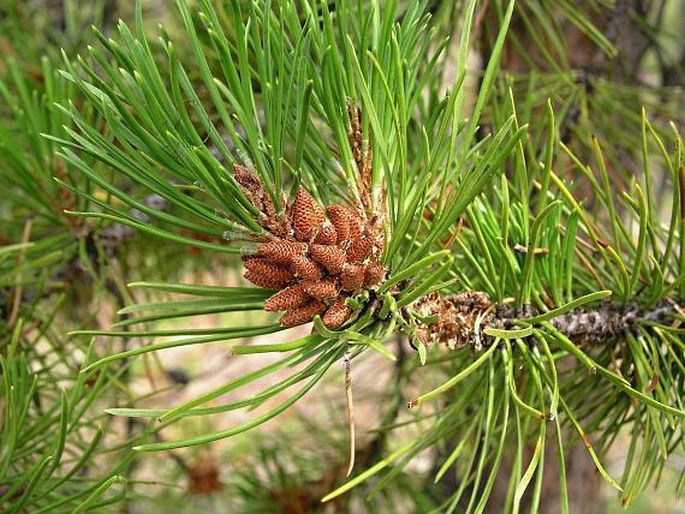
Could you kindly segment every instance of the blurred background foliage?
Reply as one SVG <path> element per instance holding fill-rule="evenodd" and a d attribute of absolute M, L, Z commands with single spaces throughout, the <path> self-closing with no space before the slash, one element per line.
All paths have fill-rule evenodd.
<path fill-rule="evenodd" d="M 320 499 L 344 482 L 349 448 L 343 367 L 335 364 L 311 397 L 264 427 L 202 446 L 143 453 L 130 450 L 134 445 L 182 440 L 245 422 L 277 405 L 273 398 L 253 412 L 229 410 L 218 416 L 186 417 L 172 424 L 109 415 L 104 409 L 124 406 L 171 408 L 273 364 L 276 371 L 280 360 L 270 355 L 233 356 L 227 344 L 180 347 L 135 359 L 124 353 L 140 346 L 128 322 L 147 306 L 159 313 L 167 302 L 188 299 L 172 288 L 125 287 L 133 281 L 243 286 L 239 249 L 215 252 L 232 226 L 207 223 L 178 228 L 172 221 L 183 217 L 184 208 L 118 172 L 97 156 L 79 152 L 82 165 L 65 156 L 66 129 L 80 134 L 79 122 L 94 129 L 101 144 L 122 145 L 102 108 L 74 78 L 79 54 L 88 70 L 105 71 L 88 47 L 123 38 L 117 23 L 136 24 L 134 3 L 115 0 L 0 0 L 0 301 L 0 508 L 10 512 L 443 512 L 451 502 L 458 513 L 467 507 L 454 492 L 477 498 L 481 485 L 459 479 L 459 471 L 433 481 L 462 439 L 475 462 L 480 442 L 468 439 L 482 427 L 463 433 L 452 429 L 474 415 L 460 398 L 443 398 L 431 409 L 407 411 L 407 400 L 435 387 L 473 360 L 471 353 L 443 354 L 432 348 L 425 368 L 403 336 L 391 335 L 387 346 L 397 359 L 393 363 L 372 351 L 360 356 L 353 367 L 358 436 L 356 474 L 364 472 L 407 441 L 420 440 L 408 460 L 390 464 L 385 477 L 361 483 L 352 493 L 321 504 Z M 664 162 L 680 151 L 677 133 L 685 128 L 685 4 L 677 0 L 524 0 L 516 1 L 504 44 L 497 42 L 509 2 L 495 0 L 478 2 L 433 0 L 422 5 L 430 16 L 422 51 L 437 58 L 424 66 L 408 128 L 407 155 L 424 155 L 423 126 L 434 128 L 446 108 L 443 93 L 463 78 L 466 113 L 483 97 L 482 116 L 474 132 L 475 143 L 527 124 L 527 133 L 500 162 L 505 174 L 464 212 L 465 221 L 440 239 L 459 259 L 444 280 L 459 279 L 462 289 L 484 290 L 501 300 L 519 284 L 515 272 L 495 283 L 485 270 L 505 268 L 522 256 L 504 251 L 489 264 L 480 244 L 497 245 L 494 227 L 508 224 L 523 244 L 530 244 L 528 218 L 545 210 L 547 187 L 538 166 L 546 154 L 550 132 L 556 131 L 555 171 L 594 224 L 613 227 L 620 240 L 633 236 L 608 213 L 611 192 L 632 191 L 637 176 L 642 177 L 653 217 L 667 226 L 676 207 L 677 156 L 673 170 Z M 682 500 L 672 500 L 683 487 L 682 419 L 672 432 L 673 456 L 666 462 L 657 459 L 661 447 L 641 453 L 621 421 L 593 442 L 611 477 L 636 468 L 624 478 L 638 491 L 658 483 L 657 492 L 621 498 L 631 512 L 675 513 L 685 511 Z M 331 142 L 345 140 L 347 127 L 323 124 L 335 106 L 317 104 L 315 120 L 306 130 L 301 157 L 296 144 L 281 149 L 286 158 L 269 161 L 274 168 L 296 160 L 302 165 L 284 187 L 301 180 L 326 200 L 345 193 L 345 179 L 332 174 Z M 211 122 L 221 127 L 222 114 L 194 58 L 180 11 L 170 1 L 144 0 L 142 29 L 151 41 L 169 40 Z M 171 313 L 139 322 L 180 339 L 187 328 L 212 332 L 212 327 L 256 327 L 239 345 L 273 342 L 261 329 L 273 320 L 261 311 L 262 291 L 245 300 L 253 307 L 191 308 L 192 322 Z M 618 512 L 620 501 L 600 476 L 577 437 L 567 447 L 565 480 L 572 512 Z M 576 365 L 558 370 L 585 428 L 600 426 L 632 401 L 613 390 L 588 384 Z M 159 225 L 181 239 L 153 237 L 106 218 L 74 216 L 68 212 L 106 212 L 105 204 L 117 210 L 117 219 L 148 224 L 151 216 L 97 185 L 96 175 L 144 207 L 170 216 Z M 537 501 L 524 496 L 522 507 L 557 513 L 561 494 L 555 443 L 549 442 L 536 486 Z M 258 160 L 248 127 L 238 125 L 238 132 L 218 134 L 231 155 Z M 546 290 L 539 276 L 523 299 L 543 306 L 573 299 L 565 284 Z M 216 14 L 232 45 L 245 20 L 234 17 L 236 2 L 212 1 Z M 387 8 L 398 27 L 420 19 L 413 1 L 379 2 L 375 16 Z M 212 74 L 220 74 L 222 62 L 209 33 L 196 35 Z M 420 199 L 425 208 L 403 214 L 408 219 L 438 218 L 442 193 Z M 276 126 L 279 122 L 261 102 L 269 96 L 255 80 L 257 125 Z M 507 480 L 492 482 L 490 512 L 500 512 L 511 496 Z M 404 258 L 419 251 L 403 241 L 393 246 L 395 270 L 415 263 Z M 385 132 L 392 132 L 391 100 L 378 93 L 376 100 Z M 538 241 L 540 248 L 563 244 L 552 220 Z M 683 376 L 674 372 L 667 396 L 682 408 Z M 647 285 L 625 294 L 654 301 L 670 292 Z M 118 321 L 117 337 L 91 339 L 71 332 L 109 328 Z M 162 44 L 153 43 L 149 52 L 162 70 L 170 59 Z M 100 358 L 121 353 L 125 357 L 83 374 L 79 370 Z M 502 51 L 492 83 L 483 88 L 490 56 Z M 593 274 L 579 266 L 583 292 L 597 290 Z M 500 474 L 520 466 L 522 457 L 505 454 Z M 201 141 L 222 158 L 221 145 L 205 130 Z M 664 419 L 638 407 L 629 414 L 659 424 Z M 188 204 L 206 202 L 202 190 L 187 188 Z M 605 169 L 601 185 L 579 162 Z M 460 42 L 472 7 L 468 54 Z M 188 11 L 200 27 L 199 2 L 188 1 Z M 296 329 L 276 341 L 295 340 L 307 333 Z M 207 207 L 218 220 L 226 214 L 208 199 Z M 460 78 L 460 57 L 468 58 L 469 75 Z M 606 363 L 615 357 L 607 349 L 595 359 Z M 631 217 L 630 201 L 614 208 Z M 196 111 L 189 124 L 201 128 L 203 121 Z M 531 184 L 524 184 L 520 170 L 528 167 Z M 586 408 L 590 397 L 607 408 Z M 678 275 L 669 260 L 663 274 Z M 299 131 L 295 119 L 282 131 Z M 655 240 L 670 233 L 655 227 Z M 616 291 L 609 272 L 601 277 Z M 645 266 L 639 278 L 645 284 L 649 270 Z M 540 277 L 554 276 L 554 270 L 541 270 Z M 181 132 L 185 119 L 168 131 Z M 473 395 L 483 382 L 472 381 Z M 683 298 L 683 280 L 675 286 Z M 248 385 L 248 395 L 262 390 Z"/>

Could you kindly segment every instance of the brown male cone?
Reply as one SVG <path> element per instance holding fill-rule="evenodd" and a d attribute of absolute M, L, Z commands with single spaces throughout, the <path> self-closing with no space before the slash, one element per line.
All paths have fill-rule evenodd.
<path fill-rule="evenodd" d="M 325 214 L 323 209 L 309 192 L 300 186 L 297 192 L 296 197 L 292 205 L 293 215 L 293 225 L 295 238 L 300 241 L 310 242 L 316 234 L 320 231 L 325 220 Z"/>
<path fill-rule="evenodd" d="M 330 205 L 324 209 L 306 189 L 300 186 L 293 201 L 286 204 L 285 213 L 277 220 L 267 219 L 263 225 L 269 235 L 258 244 L 256 254 L 244 257 L 245 278 L 259 286 L 279 290 L 264 302 L 265 311 L 285 311 L 280 320 L 281 326 L 290 327 L 309 322 L 317 315 L 322 315 L 323 324 L 330 329 L 340 328 L 354 314 L 353 309 L 346 303 L 346 299 L 378 284 L 384 279 L 386 270 L 377 260 L 382 252 L 383 239 L 377 228 L 378 224 L 369 222 L 365 213 L 344 205 Z M 238 182 L 258 208 L 274 213 L 256 176 L 241 166 L 237 171 L 240 176 Z M 269 229 L 279 227 L 278 234 Z"/>

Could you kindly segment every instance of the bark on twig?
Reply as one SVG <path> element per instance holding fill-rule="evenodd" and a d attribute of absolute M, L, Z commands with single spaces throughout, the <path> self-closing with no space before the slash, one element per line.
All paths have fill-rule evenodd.
<path fill-rule="evenodd" d="M 517 321 L 543 314 L 531 308 L 517 309 L 507 305 L 495 305 L 484 292 L 468 292 L 445 296 L 435 292 L 416 301 L 409 309 L 422 319 L 431 321 L 419 321 L 417 327 L 418 339 L 425 344 L 445 343 L 451 350 L 471 346 L 476 352 L 488 347 L 496 340 L 485 333 L 486 328 L 508 329 L 517 328 Z M 578 346 L 595 346 L 635 331 L 640 322 L 663 323 L 680 311 L 677 301 L 666 299 L 651 307 L 642 307 L 635 302 L 622 305 L 607 301 L 595 306 L 584 306 L 550 319 L 548 322 Z"/>

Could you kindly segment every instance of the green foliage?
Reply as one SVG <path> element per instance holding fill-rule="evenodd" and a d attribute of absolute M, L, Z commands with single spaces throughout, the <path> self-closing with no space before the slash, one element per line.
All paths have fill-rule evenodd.
<path fill-rule="evenodd" d="M 177 0 L 179 26 L 150 38 L 139 3 L 131 23 L 119 21 L 115 34 L 95 27 L 93 45 L 83 48 L 78 18 L 93 14 L 66 9 L 67 29 L 54 37 L 64 49 L 58 65 L 54 48 L 42 60 L 37 81 L 19 57 L 8 61 L 1 74 L 0 174 L 11 194 L 0 206 L 3 247 L 0 251 L 1 333 L 0 505 L 11 512 L 96 511 L 120 501 L 135 501 L 135 467 L 155 451 L 184 462 L 185 450 L 241 435 L 281 416 L 333 376 L 336 365 L 378 359 L 395 373 L 377 405 L 381 423 L 349 479 L 267 439 L 228 485 L 240 495 L 233 508 L 267 513 L 277 499 L 313 488 L 320 499 L 386 513 L 410 504 L 420 512 L 483 512 L 499 488 L 504 511 L 536 510 L 542 498 L 550 454 L 556 446 L 561 512 L 569 512 L 565 454 L 581 440 L 603 480 L 628 504 L 662 475 L 672 455 L 683 452 L 683 314 L 673 307 L 685 299 L 684 172 L 680 111 L 682 92 L 626 81 L 621 84 L 607 63 L 621 55 L 621 46 L 601 20 L 609 6 L 595 1 L 584 7 L 570 1 L 350 2 Z M 383 283 L 348 300 L 357 314 L 345 328 L 330 331 L 317 316 L 310 334 L 293 336 L 261 310 L 274 291 L 237 284 L 190 283 L 184 270 L 243 267 L 238 256 L 255 251 L 255 237 L 265 235 L 259 212 L 233 174 L 234 163 L 255 172 L 278 213 L 284 213 L 288 196 L 302 185 L 323 203 L 361 204 L 364 191 L 350 138 L 349 105 L 361 108 L 364 142 L 373 150 L 370 194 L 382 210 L 385 244 L 381 261 L 389 271 Z M 158 351 L 228 342 L 232 360 L 263 357 L 265 363 L 170 407 L 154 405 L 163 389 L 138 398 L 130 382 L 140 356 L 148 367 Z M 436 292 L 444 297 L 464 292 L 484 293 L 494 304 L 476 318 L 474 332 L 496 306 L 512 308 L 511 323 L 483 329 L 489 343 L 457 348 L 428 344 L 420 329 L 437 321 L 418 312 L 416 304 Z M 552 322 L 563 315 L 586 312 L 608 298 L 615 310 L 649 313 L 617 337 L 583 345 Z M 578 73 L 571 37 L 582 37 L 602 59 Z M 622 438 L 629 440 L 622 477 L 605 466 L 608 451 Z M 344 456 L 342 426 L 331 438 L 312 430 L 312 443 Z M 233 426 L 217 428 L 211 420 L 238 409 L 249 413 Z M 654 41 L 661 17 L 650 10 L 641 20 Z M 431 470 L 414 472 L 411 464 L 430 453 Z M 93 8 L 96 27 L 106 14 L 105 1 Z M 117 313 L 102 328 L 102 303 Z M 483 55 L 482 74 L 473 69 L 474 48 Z M 221 315 L 214 326 L 199 325 L 205 315 Z"/>

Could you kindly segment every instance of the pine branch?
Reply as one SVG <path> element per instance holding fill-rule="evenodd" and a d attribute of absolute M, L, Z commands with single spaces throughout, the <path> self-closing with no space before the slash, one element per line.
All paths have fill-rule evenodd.
<path fill-rule="evenodd" d="M 435 17 L 458 14 L 463 20 L 431 20 L 424 12 L 425 2 L 280 2 L 200 1 L 198 16 L 181 0 L 179 43 L 162 30 L 159 47 L 148 41 L 139 7 L 134 29 L 120 23 L 117 39 L 96 34 L 100 41 L 85 58 L 65 60 L 64 83 L 76 93 L 59 99 L 58 125 L 67 125 L 68 138 L 50 127 L 27 133 L 49 132 L 40 159 L 53 158 L 55 143 L 61 145 L 68 172 L 60 176 L 59 194 L 70 191 L 69 210 L 120 223 L 98 231 L 106 253 L 114 253 L 136 229 L 176 244 L 192 244 L 243 259 L 247 279 L 266 289 L 147 281 L 131 286 L 192 297 L 124 306 L 116 330 L 80 331 L 81 335 L 141 339 L 142 345 L 88 353 L 80 377 L 107 376 L 105 365 L 161 350 L 277 333 L 290 326 L 314 320 L 313 333 L 294 340 L 231 344 L 231 354 L 287 353 L 256 371 L 239 375 L 175 407 L 139 408 L 134 402 L 107 412 L 125 417 L 160 419 L 149 425 L 157 431 L 183 418 L 271 405 L 240 425 L 172 440 L 136 441 L 136 450 L 151 451 L 201 445 L 240 434 L 274 418 L 310 392 L 344 356 L 359 357 L 370 350 L 396 359 L 384 345 L 403 331 L 419 349 L 415 366 L 397 366 L 386 421 L 369 448 L 368 468 L 327 497 L 340 495 L 381 470 L 389 471 L 376 487 L 386 487 L 412 457 L 437 445 L 457 445 L 439 468 L 440 477 L 454 466 L 461 482 L 443 507 L 483 511 L 505 452 L 516 443 L 509 498 L 516 511 L 526 490 L 539 497 L 548 427 L 560 430 L 560 418 L 582 438 L 601 475 L 616 489 L 622 487 L 602 467 L 600 457 L 623 426 L 631 427 L 633 445 L 650 445 L 644 456 L 627 458 L 626 499 L 637 493 L 683 439 L 676 422 L 683 417 L 681 333 L 667 322 L 677 317 L 684 286 L 682 144 L 676 133 L 673 144 L 637 110 L 638 90 L 574 75 L 548 3 L 467 0 L 451 7 L 430 5 Z M 450 380 L 420 398 L 424 401 L 450 390 L 434 411 L 406 422 L 421 429 L 390 449 L 403 384 L 415 376 L 425 380 L 448 374 Z M 555 74 L 529 74 L 512 84 L 501 75 L 500 58 L 527 33 Z M 489 57 L 471 110 L 467 107 L 469 43 L 485 10 L 491 6 Z M 35 194 L 45 177 L 19 166 L 16 181 L 51 222 L 64 222 L 50 195 Z M 561 13 L 607 55 L 613 43 L 592 24 L 592 14 L 564 0 Z M 441 82 L 448 75 L 447 42 L 436 39 L 439 27 L 461 33 L 453 81 Z M 650 187 L 661 170 L 673 192 L 669 226 L 661 226 L 661 197 Z M 213 327 L 195 328 L 193 316 L 242 312 L 249 326 L 221 322 Z M 559 144 L 560 116 L 574 121 L 568 126 L 591 153 Z M 579 370 L 563 368 L 568 356 L 600 371 L 592 382 Z M 274 383 L 229 400 L 225 396 L 250 383 L 270 378 Z M 444 344 L 477 352 L 448 352 L 435 360 L 425 346 Z M 539 22 L 534 30 L 516 20 L 514 38 L 507 30 L 514 11 Z M 86 265 L 97 268 L 95 235 L 86 241 Z M 643 170 L 622 156 L 622 144 L 637 156 L 642 140 Z M 621 127 L 608 133 L 591 114 L 607 111 L 603 123 L 613 129 L 620 113 Z M 535 449 L 527 465 L 521 450 L 534 441 Z M 586 392 L 607 395 L 588 407 Z M 260 311 L 285 311 L 279 323 Z M 571 183 L 570 176 L 584 179 L 585 192 Z M 620 365 L 609 366 L 620 341 Z M 610 294 L 619 300 L 589 306 Z M 589 131 L 622 136 L 589 138 Z M 7 154 L 14 163 L 21 154 L 10 147 Z M 114 475 L 95 487 L 112 486 Z"/>
<path fill-rule="evenodd" d="M 628 334 L 636 334 L 640 324 L 647 323 L 662 324 L 684 314 L 678 302 L 669 298 L 662 300 L 654 306 L 643 307 L 634 301 L 624 305 L 606 301 L 595 307 L 582 306 L 559 315 L 550 317 L 543 312 L 530 306 L 518 309 L 506 305 L 495 305 L 485 293 L 469 292 L 443 296 L 436 292 L 421 298 L 406 309 L 409 322 L 416 319 L 415 328 L 419 341 L 425 344 L 445 344 L 451 351 L 470 346 L 476 351 L 482 351 L 498 340 L 498 336 L 487 333 L 488 329 L 503 330 L 514 330 L 527 326 L 543 317 L 577 346 L 589 348 L 607 344 Z M 523 335 L 522 339 L 531 337 Z"/>

